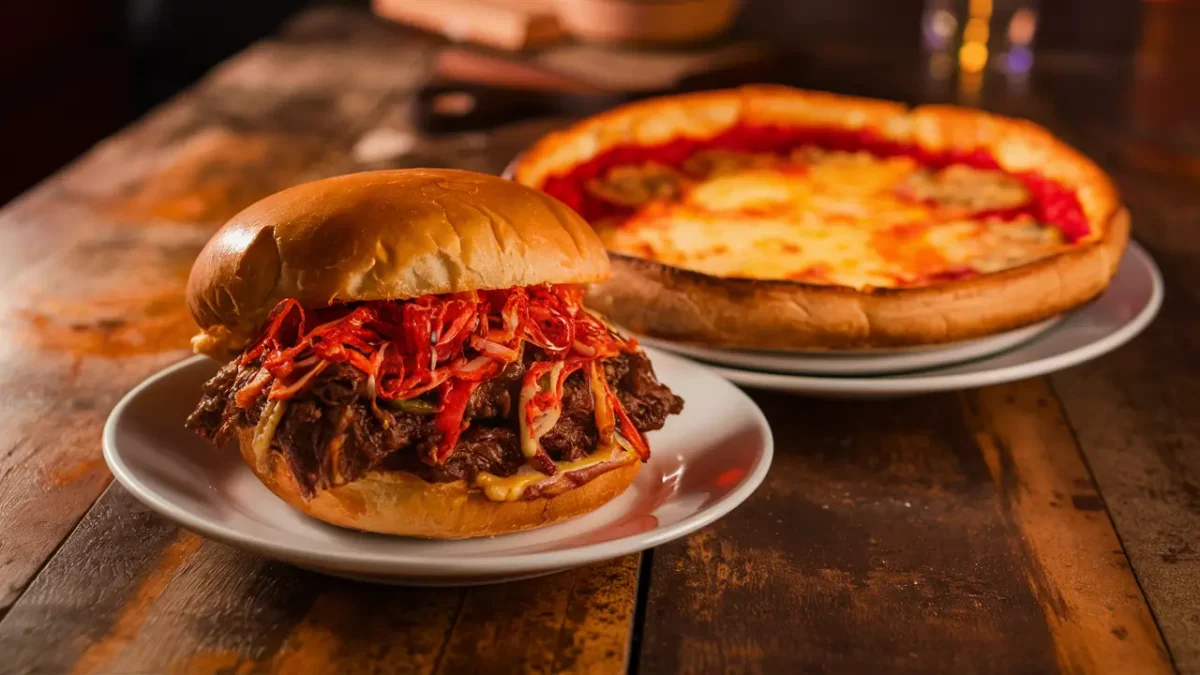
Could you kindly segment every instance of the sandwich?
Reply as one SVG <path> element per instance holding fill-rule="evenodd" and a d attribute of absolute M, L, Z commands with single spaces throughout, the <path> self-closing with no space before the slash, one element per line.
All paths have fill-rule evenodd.
<path fill-rule="evenodd" d="M 199 254 L 189 277 L 186 302 L 200 330 L 192 347 L 227 363 L 206 383 L 188 426 L 218 447 L 236 443 L 242 458 L 264 485 L 292 506 L 317 519 L 357 530 L 438 539 L 486 536 L 549 525 L 596 509 L 624 492 L 651 454 L 645 433 L 659 428 L 684 405 L 659 379 L 635 340 L 624 336 L 582 303 L 584 285 L 606 279 L 610 264 L 599 238 L 575 212 L 545 193 L 499 178 L 464 171 L 416 169 L 351 174 L 292 187 L 246 208 L 221 228 Z"/>

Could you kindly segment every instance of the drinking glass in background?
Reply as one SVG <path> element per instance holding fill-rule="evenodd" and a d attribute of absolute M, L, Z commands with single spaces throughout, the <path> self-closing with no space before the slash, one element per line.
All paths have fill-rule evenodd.
<path fill-rule="evenodd" d="M 985 86 L 995 82 L 1009 89 L 1024 90 L 1034 59 L 1034 43 L 1038 22 L 1038 4 L 1036 0 L 925 0 L 921 23 L 921 39 L 926 72 L 927 98 L 937 101 L 953 101 L 968 105 L 978 105 Z"/>

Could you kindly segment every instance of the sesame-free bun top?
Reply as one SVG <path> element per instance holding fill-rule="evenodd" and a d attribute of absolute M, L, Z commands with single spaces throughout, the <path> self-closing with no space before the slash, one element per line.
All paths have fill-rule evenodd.
<path fill-rule="evenodd" d="M 278 302 L 291 297 L 308 307 L 355 301 L 411 298 L 426 295 L 552 283 L 588 283 L 608 278 L 610 265 L 602 244 L 587 223 L 567 206 L 540 191 L 493 176 L 464 171 L 437 169 L 409 169 L 356 173 L 298 185 L 261 200 L 236 215 L 211 238 L 194 263 L 187 286 L 187 304 L 202 332 L 192 340 L 195 351 L 224 357 L 243 349 Z"/>

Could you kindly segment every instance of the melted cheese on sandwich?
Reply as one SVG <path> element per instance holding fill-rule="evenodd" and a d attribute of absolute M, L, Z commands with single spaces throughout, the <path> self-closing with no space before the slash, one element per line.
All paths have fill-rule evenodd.
<path fill-rule="evenodd" d="M 489 500 L 500 502 L 520 500 L 532 485 L 554 479 L 527 464 L 522 466 L 511 476 L 503 477 L 487 472 L 479 472 L 475 478 L 475 485 L 481 489 Z M 588 456 L 575 461 L 563 462 L 555 462 L 556 469 L 555 476 L 586 469 L 620 457 L 615 453 L 625 453 L 614 445 L 606 450 L 600 449 Z M 638 461 L 631 454 L 628 461 Z"/>

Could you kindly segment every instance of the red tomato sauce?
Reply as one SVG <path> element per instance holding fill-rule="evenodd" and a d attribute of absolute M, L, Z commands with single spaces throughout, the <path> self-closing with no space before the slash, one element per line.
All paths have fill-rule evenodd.
<path fill-rule="evenodd" d="M 851 130 L 829 127 L 738 124 L 713 137 L 702 139 L 682 137 L 654 146 L 621 145 L 609 149 L 563 174 L 549 177 L 540 188 L 574 209 L 591 223 L 603 218 L 631 213 L 631 209 L 604 200 L 587 191 L 585 185 L 591 179 L 605 176 L 613 167 L 654 162 L 676 168 L 699 150 L 717 149 L 741 152 L 770 152 L 784 154 L 802 146 L 814 146 L 829 150 L 864 151 L 878 157 L 910 156 L 921 165 L 935 170 L 958 163 L 980 169 L 1001 169 L 991 153 L 983 149 L 934 151 L 912 143 L 904 143 L 885 138 L 874 130 Z M 1010 219 L 1025 214 L 1060 230 L 1067 241 L 1073 243 L 1089 234 L 1089 224 L 1074 190 L 1035 172 L 1012 173 L 1023 182 L 1032 195 L 1031 202 L 1021 207 L 975 215 Z"/>

